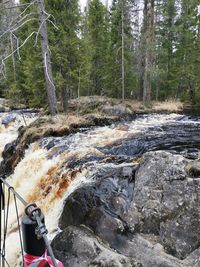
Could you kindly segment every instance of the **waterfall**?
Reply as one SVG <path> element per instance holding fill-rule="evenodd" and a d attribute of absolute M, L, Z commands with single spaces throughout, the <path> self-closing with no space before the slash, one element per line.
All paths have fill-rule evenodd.
<path fill-rule="evenodd" d="M 77 133 L 62 137 L 47 137 L 32 143 L 26 151 L 24 157 L 16 167 L 13 174 L 8 179 L 9 182 L 22 197 L 28 202 L 35 202 L 42 210 L 45 216 L 45 220 L 51 240 L 60 230 L 58 226 L 58 220 L 62 210 L 66 198 L 76 189 L 87 183 L 91 183 L 94 179 L 96 167 L 100 168 L 109 161 L 110 153 L 105 152 L 107 148 L 113 149 L 117 143 L 121 144 L 126 140 L 137 140 L 138 136 L 145 136 L 146 133 L 153 130 L 148 136 L 153 136 L 157 133 L 160 137 L 164 136 L 164 131 L 162 127 L 166 125 L 185 124 L 187 120 L 183 121 L 184 116 L 176 114 L 148 115 L 140 116 L 133 121 L 120 123 L 102 127 L 95 127 L 88 129 L 81 129 Z M 19 256 L 19 241 L 16 230 L 16 218 L 13 211 L 14 207 L 12 202 L 10 207 L 8 236 L 6 246 L 6 256 L 11 266 L 19 266 L 18 258 Z M 0 151 L 3 151 L 5 144 L 14 140 L 17 136 L 17 131 L 21 125 L 24 125 L 24 119 L 17 113 L 16 119 L 7 126 L 0 125 Z M 37 117 L 33 116 L 26 118 L 26 124 L 30 123 Z M 21 205 L 19 205 L 19 211 L 21 217 L 25 208 Z M 5 115 L 1 113 L 1 118 Z M 199 121 L 193 123 L 199 124 Z M 122 164 L 118 162 L 115 164 Z"/>

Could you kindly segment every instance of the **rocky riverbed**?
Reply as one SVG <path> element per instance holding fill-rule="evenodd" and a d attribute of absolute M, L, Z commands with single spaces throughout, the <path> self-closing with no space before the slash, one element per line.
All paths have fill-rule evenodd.
<path fill-rule="evenodd" d="M 97 168 L 98 179 L 94 182 L 75 191 L 67 198 L 59 223 L 60 227 L 63 231 L 53 240 L 53 246 L 57 256 L 68 266 L 80 267 L 89 266 L 116 266 L 173 267 L 200 266 L 200 208 L 199 201 L 200 193 L 199 160 L 187 160 L 182 156 L 163 151 L 156 152 L 149 152 L 143 155 L 137 169 L 135 164 L 129 164 Z"/>
<path fill-rule="evenodd" d="M 114 118 L 100 118 L 92 117 L 79 119 L 75 122 L 71 117 L 67 123 L 61 118 L 57 121 L 50 119 L 40 119 L 26 128 L 21 128 L 18 139 L 4 150 L 4 159 L 1 165 L 1 170 L 6 174 L 12 175 L 8 178 L 16 187 L 19 193 L 23 194 L 27 201 L 35 201 L 43 208 L 50 233 L 53 238 L 52 244 L 56 257 L 62 261 L 65 267 L 136 267 L 200 267 L 200 162 L 199 158 L 200 136 L 200 118 L 191 118 L 178 114 L 158 115 L 153 114 L 139 116 L 129 121 L 118 121 Z"/>

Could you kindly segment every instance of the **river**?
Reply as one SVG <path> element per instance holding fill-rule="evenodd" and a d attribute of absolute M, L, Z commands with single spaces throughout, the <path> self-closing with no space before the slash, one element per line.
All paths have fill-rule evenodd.
<path fill-rule="evenodd" d="M 115 123 L 109 126 L 86 128 L 82 128 L 76 133 L 60 137 L 47 137 L 31 144 L 25 152 L 25 156 L 16 167 L 13 174 L 7 179 L 21 196 L 28 202 L 36 202 L 42 210 L 44 214 L 47 227 L 51 239 L 60 231 L 58 223 L 65 201 L 72 192 L 88 183 L 94 183 L 96 170 L 104 166 L 115 165 L 119 166 L 122 165 L 127 166 L 131 163 L 137 165 L 141 156 L 148 151 L 163 150 L 167 150 L 174 154 L 179 154 L 188 159 L 195 159 L 199 157 L 200 139 L 199 131 L 200 129 L 200 119 L 177 114 L 152 114 L 137 116 L 133 121 Z M 37 114 L 28 113 L 24 116 L 17 112 L 15 120 L 7 125 L 0 125 L 0 150 L 2 153 L 5 144 L 10 142 L 17 138 L 18 128 L 25 124 L 28 124 L 37 118 Z M 10 207 L 8 236 L 6 246 L 6 255 L 10 266 L 18 266 L 19 248 L 19 241 L 16 231 L 16 217 L 13 211 L 14 207 L 12 202 Z M 24 210 L 23 206 L 19 204 L 19 210 L 21 217 Z M 2 113 L 0 117 L 2 121 L 6 114 Z"/>

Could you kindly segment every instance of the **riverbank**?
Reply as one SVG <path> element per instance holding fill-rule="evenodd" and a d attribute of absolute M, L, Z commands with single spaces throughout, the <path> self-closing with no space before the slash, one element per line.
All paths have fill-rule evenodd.
<path fill-rule="evenodd" d="M 117 117 L 90 114 L 78 116 L 66 115 L 40 117 L 28 126 L 19 128 L 19 138 L 11 144 L 7 144 L 4 152 L 3 169 L 12 173 L 7 179 L 21 196 L 29 203 L 36 202 L 45 215 L 45 221 L 52 240 L 52 247 L 57 258 L 63 262 L 66 267 L 112 266 L 121 267 L 199 267 L 199 204 L 199 172 L 200 124 L 198 118 L 173 113 L 169 114 L 154 114 L 137 115 L 133 120 L 125 121 L 123 118 L 113 123 Z M 14 213 L 11 211 L 7 247 L 11 249 L 7 253 L 10 266 L 14 266 L 17 257 L 12 252 L 20 250 L 9 245 L 13 243 L 18 244 L 16 234 L 13 229 Z M 23 208 L 19 211 L 23 215 Z"/>
<path fill-rule="evenodd" d="M 79 114 L 98 113 L 102 114 L 114 115 L 133 114 L 153 113 L 156 112 L 183 112 L 184 108 L 184 104 L 179 101 L 170 100 L 161 102 L 157 101 L 153 102 L 148 106 L 145 106 L 142 101 L 130 100 L 126 100 L 122 102 L 122 100 L 118 99 L 104 97 L 96 96 L 92 96 L 90 97 L 82 97 L 79 99 L 73 99 L 69 101 L 69 112 Z"/>
<path fill-rule="evenodd" d="M 121 99 L 110 98 L 99 96 L 92 96 L 88 97 L 81 97 L 78 99 L 71 99 L 68 104 L 68 113 L 74 115 L 82 115 L 94 113 L 106 114 L 113 115 L 117 115 L 121 113 L 136 114 L 146 113 L 161 112 L 184 112 L 184 105 L 181 101 L 169 100 L 161 102 L 159 101 L 153 101 L 148 107 L 144 105 L 141 101 L 131 100 L 127 100 L 123 101 L 123 103 Z M 28 109 L 24 106 L 15 106 L 6 99 L 0 98 L 0 112 L 6 112 L 18 109 Z M 61 114 L 62 108 L 60 102 L 58 105 Z M 44 109 L 40 111 L 46 113 Z"/>
<path fill-rule="evenodd" d="M 199 207 L 198 203 L 199 195 L 199 159 L 200 138 L 199 134 L 200 124 L 198 118 L 174 113 L 166 114 L 150 114 L 138 115 L 131 113 L 124 107 L 119 109 L 115 115 L 110 115 L 103 113 L 90 113 L 78 116 L 66 114 L 53 117 L 47 116 L 38 117 L 35 113 L 35 120 L 28 125 L 28 114 L 21 115 L 21 122 L 27 119 L 27 127 L 17 125 L 18 117 L 10 116 L 15 113 L 1 114 L 2 129 L 10 131 L 16 124 L 18 132 L 18 138 L 4 148 L 1 170 L 15 189 L 28 203 L 36 202 L 45 215 L 45 219 L 56 257 L 63 262 L 66 267 L 110 266 L 123 267 L 156 267 L 160 266 L 175 267 L 199 267 Z M 12 253 L 20 250 L 9 245 L 13 243 L 18 244 L 16 234 L 13 229 L 14 213 L 11 211 L 7 245 L 10 249 L 7 253 L 11 267 L 18 257 Z M 23 214 L 22 208 L 19 214 Z"/>
<path fill-rule="evenodd" d="M 135 118 L 137 115 L 151 113 L 183 113 L 183 105 L 181 102 L 177 101 L 153 102 L 151 106 L 145 107 L 142 102 L 131 100 L 125 100 L 122 104 L 122 100 L 109 98 L 104 97 L 95 96 L 91 97 L 82 97 L 78 99 L 69 100 L 68 113 L 65 114 L 61 113 L 54 117 L 48 116 L 42 109 L 38 114 L 38 119 L 27 127 L 21 127 L 19 130 L 19 134 L 17 140 L 6 146 L 3 155 L 4 160 L 1 165 L 1 172 L 5 172 L 6 169 L 6 175 L 11 173 L 24 155 L 25 149 L 32 143 L 43 137 L 54 136 L 62 136 L 77 132 L 82 128 L 107 125 L 121 121 L 129 121 Z M 0 104 L 8 108 L 9 101 L 1 99 Z M 23 115 L 23 109 L 19 113 Z M 10 115 L 6 115 L 8 121 Z M 11 116 L 12 118 L 12 113 L 17 111 L 11 111 Z M 9 121 L 12 123 L 13 119 Z"/>

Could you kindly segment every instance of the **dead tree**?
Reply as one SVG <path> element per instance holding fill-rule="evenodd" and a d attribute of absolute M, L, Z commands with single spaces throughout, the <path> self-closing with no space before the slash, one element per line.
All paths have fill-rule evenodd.
<path fill-rule="evenodd" d="M 41 43 L 42 53 L 44 64 L 44 70 L 46 83 L 48 100 L 51 115 L 53 116 L 57 114 L 58 112 L 56 95 L 54 81 L 53 83 L 52 67 L 50 54 L 48 41 L 48 37 L 46 20 L 48 16 L 48 15 L 45 11 L 44 0 L 38 0 L 37 2 L 37 6 L 39 22 L 39 30 L 41 38 Z"/>
<path fill-rule="evenodd" d="M 50 16 L 45 10 L 44 0 L 33 0 L 29 3 L 24 5 L 15 5 L 4 8 L 8 9 L 18 8 L 24 6 L 24 10 L 16 17 L 14 21 L 11 21 L 6 30 L 0 35 L 0 39 L 7 35 L 14 36 L 16 39 L 17 46 L 16 49 L 11 49 L 11 53 L 7 55 L 2 59 L 0 69 L 0 73 L 4 74 L 5 61 L 16 53 L 19 55 L 20 48 L 22 48 L 29 40 L 31 38 L 35 35 L 35 43 L 37 43 L 38 37 L 40 34 L 41 38 L 41 45 L 43 60 L 44 68 L 44 72 L 46 85 L 49 108 L 52 117 L 58 113 L 56 93 L 54 82 L 53 83 L 52 67 L 50 55 L 47 27 L 47 21 L 53 24 L 54 27 L 56 27 L 54 23 L 50 20 Z M 39 26 L 38 31 L 34 31 L 26 38 L 22 44 L 19 44 L 17 37 L 15 33 L 25 25 L 33 20 L 39 20 Z M 26 14 L 26 12 L 29 8 L 36 4 L 37 6 L 37 10 L 38 18 L 33 17 L 33 13 Z"/>

